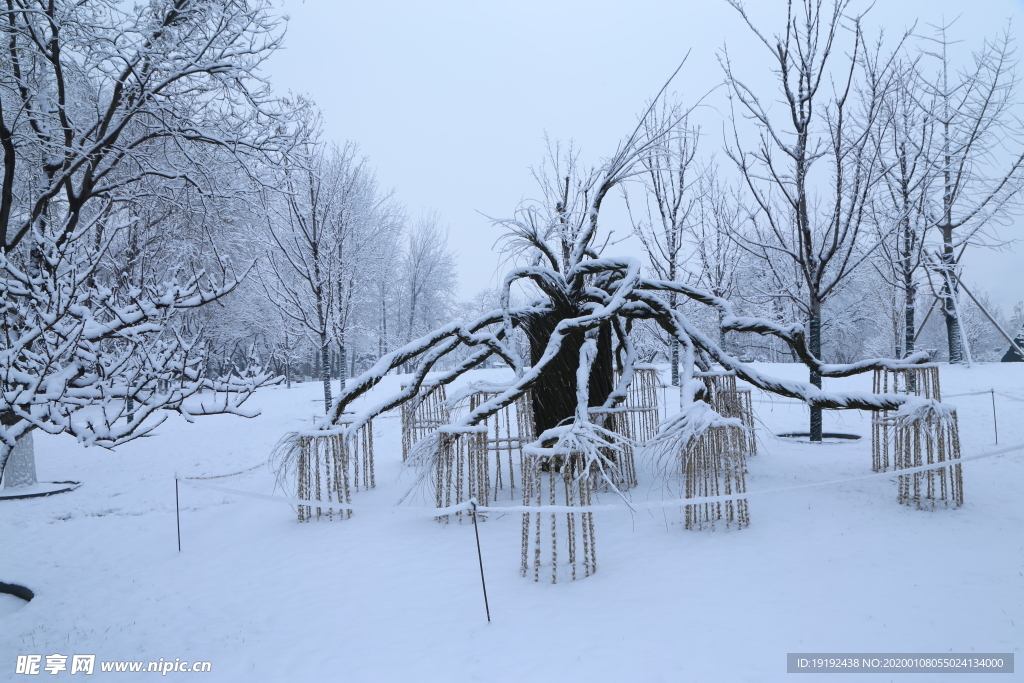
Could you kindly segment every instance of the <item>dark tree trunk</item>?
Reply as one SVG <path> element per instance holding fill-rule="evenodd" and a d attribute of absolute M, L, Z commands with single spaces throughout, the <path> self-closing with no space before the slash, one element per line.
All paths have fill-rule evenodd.
<path fill-rule="evenodd" d="M 573 418 L 576 410 L 576 376 L 579 366 L 579 353 L 584 341 L 584 333 L 580 332 L 565 337 L 558 353 L 532 387 L 535 426 L 537 434 L 556 426 L 564 420 Z M 602 405 L 614 387 L 612 340 L 612 326 L 605 324 L 600 329 L 598 339 L 598 354 L 592 366 L 589 387 L 589 406 Z M 532 317 L 525 328 L 530 343 L 531 361 L 534 365 L 539 362 L 554 329 L 561 320 L 573 316 L 556 311 Z"/>
<path fill-rule="evenodd" d="M 915 349 L 915 343 L 916 323 L 915 319 L 916 307 L 916 287 L 908 286 L 906 291 L 905 310 L 904 346 L 903 353 L 905 357 L 913 354 Z"/>
<path fill-rule="evenodd" d="M 821 359 L 821 318 L 820 313 L 811 316 L 809 323 L 809 350 L 815 358 Z M 822 409 L 813 407 L 810 411 L 810 426 L 809 433 L 811 442 L 821 442 L 823 433 L 822 420 Z M 812 370 L 810 374 L 810 382 L 820 389 L 822 385 L 822 378 L 820 374 Z"/>
<path fill-rule="evenodd" d="M 916 323 L 915 319 L 916 305 L 916 298 L 917 288 L 913 283 L 910 275 L 908 274 L 906 283 L 905 300 L 905 317 L 904 324 L 905 328 L 904 347 L 904 358 L 914 353 L 915 345 L 915 331 Z M 916 373 L 907 373 L 908 387 L 908 391 L 916 392 Z"/>
<path fill-rule="evenodd" d="M 671 382 L 672 386 L 679 386 L 680 378 L 679 370 L 680 348 L 680 343 L 677 339 L 673 337 L 670 342 Z M 670 296 L 670 307 L 675 311 L 677 304 L 677 295 L 673 291 Z M 670 274 L 673 281 L 675 278 L 675 265 L 673 262 Z"/>
<path fill-rule="evenodd" d="M 951 291 L 948 283 L 944 283 L 942 288 L 943 308 L 946 328 L 949 360 L 950 364 L 959 364 L 963 362 L 961 330 L 955 302 L 955 290 Z"/>
<path fill-rule="evenodd" d="M 321 335 L 321 379 L 323 384 L 324 390 L 325 411 L 329 413 L 331 405 L 332 399 L 330 381 L 330 354 L 329 343 L 325 335 Z"/>
<path fill-rule="evenodd" d="M 723 328 L 725 313 L 719 310 L 718 315 L 718 333 L 719 338 L 718 340 L 719 346 L 724 352 L 726 349 L 726 330 Z"/>
<path fill-rule="evenodd" d="M 949 363 L 958 364 L 963 362 L 961 327 L 955 299 L 957 292 L 954 270 L 956 263 L 952 241 L 952 232 L 947 213 L 947 224 L 942 226 L 943 250 L 941 255 L 943 283 L 941 291 L 947 334 Z"/>
<path fill-rule="evenodd" d="M 339 368 L 338 372 L 339 382 L 339 389 L 342 393 L 345 389 L 348 366 L 347 352 L 344 340 L 344 332 L 341 333 L 343 338 L 339 345 Z"/>
<path fill-rule="evenodd" d="M 672 386 L 679 386 L 680 377 L 679 372 L 680 344 L 677 340 L 673 339 L 671 343 L 671 380 Z"/>

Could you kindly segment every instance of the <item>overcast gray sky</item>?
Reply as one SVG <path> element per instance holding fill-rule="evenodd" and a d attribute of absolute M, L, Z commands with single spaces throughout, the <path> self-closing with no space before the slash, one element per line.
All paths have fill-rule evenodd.
<path fill-rule="evenodd" d="M 498 232 L 486 217 L 509 217 L 521 200 L 536 193 L 529 169 L 544 157 L 543 135 L 577 142 L 584 164 L 597 164 L 634 127 L 646 101 L 655 94 L 688 51 L 691 55 L 672 87 L 685 101 L 695 101 L 722 79 L 716 57 L 723 44 L 752 73 L 769 79 L 762 52 L 735 12 L 722 0 L 639 0 L 623 1 L 581 0 L 338 2 L 334 0 L 282 0 L 283 12 L 289 16 L 285 50 L 275 55 L 267 67 L 277 90 L 309 94 L 322 109 L 328 139 L 355 141 L 370 159 L 383 186 L 393 188 L 412 216 L 435 209 L 450 231 L 451 244 L 459 256 L 461 292 L 465 298 L 497 284 L 498 256 L 491 250 Z M 1021 20 L 1023 0 L 878 0 L 865 25 L 894 37 L 916 21 L 919 27 L 959 17 L 954 30 L 966 50 Z M 1024 295 L 1024 245 L 1014 245 L 1012 253 L 971 252 L 964 258 L 964 280 L 988 291 L 1007 314 Z M 782 0 L 749 1 L 772 29 L 778 23 Z M 704 151 L 721 150 L 721 121 L 705 126 Z M 1024 238 L 1024 218 L 1001 232 L 1004 238 Z M 609 225 L 622 235 L 629 225 Z"/>

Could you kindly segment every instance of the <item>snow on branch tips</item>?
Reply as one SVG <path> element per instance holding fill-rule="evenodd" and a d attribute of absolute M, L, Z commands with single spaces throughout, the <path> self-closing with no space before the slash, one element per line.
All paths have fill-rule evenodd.
<path fill-rule="evenodd" d="M 241 406 L 254 390 L 270 380 L 269 374 L 251 365 L 218 372 L 207 366 L 208 350 L 195 311 L 230 295 L 250 271 L 221 256 L 216 241 L 229 239 L 204 223 L 239 210 L 238 189 L 270 151 L 289 145 L 291 105 L 273 98 L 254 69 L 280 45 L 280 30 L 265 1 L 184 3 L 159 0 L 130 7 L 116 2 L 77 3 L 60 0 L 29 10 L 8 12 L 0 138 L 5 151 L 0 207 L 0 475 L 15 444 L 31 430 L 71 434 L 84 443 L 112 447 L 151 432 L 171 410 L 190 417 L 220 413 L 253 416 Z"/>
<path fill-rule="evenodd" d="M 603 489 L 626 498 L 636 480 L 630 411 L 657 409 L 655 397 L 638 402 L 631 386 L 638 376 L 647 378 L 646 394 L 657 396 L 647 368 L 642 368 L 630 334 L 635 322 L 656 326 L 681 348 L 681 413 L 662 422 L 656 436 L 645 435 L 647 451 L 664 477 L 685 474 L 687 498 L 727 496 L 729 500 L 686 505 L 689 529 L 720 524 L 742 528 L 750 522 L 744 494 L 747 457 L 754 454 L 753 419 L 748 390 L 735 387 L 738 380 L 769 393 L 796 399 L 815 409 L 899 411 L 899 419 L 915 424 L 935 419 L 943 408 L 902 393 L 826 391 L 816 382 L 771 377 L 727 350 L 721 342 L 725 331 L 770 337 L 782 344 L 817 377 L 843 377 L 873 371 L 901 372 L 927 361 L 925 353 L 898 360 L 880 358 L 842 364 L 824 363 L 809 340 L 803 324 L 737 314 L 727 298 L 680 281 L 644 277 L 639 258 L 605 253 L 610 240 L 602 233 L 601 212 L 608 193 L 643 169 L 647 156 L 661 150 L 655 142 L 672 137 L 677 120 L 661 118 L 632 132 L 606 163 L 588 172 L 581 170 L 574 150 L 548 145 L 554 158 L 535 175 L 541 183 L 543 200 L 526 202 L 511 219 L 495 222 L 506 229 L 505 253 L 513 265 L 503 280 L 500 307 L 471 321 L 455 320 L 384 355 L 370 368 L 346 384 L 319 425 L 325 438 L 339 428 L 350 438 L 382 412 L 403 407 L 403 454 L 418 475 L 409 492 L 431 493 L 439 509 L 463 502 L 466 495 L 485 502 L 497 494 L 496 444 L 516 443 L 525 505 L 582 506 Z M 541 564 L 550 563 L 553 581 L 578 566 L 576 539 L 583 538 L 583 575 L 596 569 L 592 512 L 565 512 L 565 524 L 556 523 L 562 509 L 524 513 L 522 572 L 539 579 Z M 503 384 L 459 391 L 446 401 L 445 387 L 491 358 L 502 360 L 513 373 Z M 397 393 L 367 395 L 391 372 L 410 372 Z M 541 542 L 541 517 L 551 523 L 552 543 Z M 497 424 L 510 425 L 515 411 L 516 435 L 493 432 Z M 705 333 L 707 318 L 719 320 L 717 333 Z M 711 311 L 699 326 L 692 309 Z M 527 302 L 513 305 L 512 289 Z"/>
<path fill-rule="evenodd" d="M 775 337 L 790 347 L 799 359 L 823 377 L 842 377 L 882 367 L 909 367 L 926 360 L 922 353 L 900 361 L 877 359 L 848 364 L 825 364 L 809 351 L 803 325 L 735 315 L 729 301 L 683 283 L 643 278 L 638 259 L 605 254 L 598 228 L 604 197 L 639 168 L 655 141 L 671 134 L 672 120 L 659 127 L 641 127 L 622 143 L 611 160 L 587 174 L 580 172 L 574 152 L 551 161 L 551 167 L 570 174 L 556 179 L 537 172 L 546 199 L 522 206 L 515 218 L 497 222 L 508 230 L 507 252 L 510 258 L 531 264 L 513 268 L 505 277 L 502 294 L 503 307 L 471 323 L 453 322 L 381 358 L 378 363 L 353 381 L 332 405 L 331 422 L 389 373 L 414 362 L 413 383 L 404 390 L 361 411 L 359 419 L 367 419 L 415 398 L 424 379 L 440 358 L 462 348 L 475 351 L 472 362 L 444 372 L 437 381 L 445 385 L 489 356 L 498 355 L 516 371 L 514 381 L 488 401 L 452 418 L 452 427 L 475 427 L 528 391 L 532 392 L 537 450 L 553 447 L 542 439 L 570 437 L 573 443 L 595 452 L 613 445 L 600 437 L 601 424 L 591 424 L 593 408 L 613 409 L 623 401 L 637 361 L 626 332 L 636 320 L 650 320 L 681 344 L 700 369 L 714 362 L 759 389 L 803 401 L 814 407 L 840 409 L 896 409 L 908 399 L 903 396 L 827 392 L 808 382 L 771 378 L 739 360 L 702 332 L 681 312 L 666 305 L 668 292 L 720 312 L 720 328 Z M 536 294 L 527 306 L 510 308 L 510 288 L 518 282 Z M 515 333 L 524 336 L 531 356 L 519 361 L 510 337 Z M 600 471 L 601 457 L 591 460 Z"/>

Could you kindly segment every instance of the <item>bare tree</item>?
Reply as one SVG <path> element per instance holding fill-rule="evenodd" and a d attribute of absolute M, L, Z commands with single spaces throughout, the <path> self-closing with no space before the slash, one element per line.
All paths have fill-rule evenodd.
<path fill-rule="evenodd" d="M 212 185 L 203 163 L 210 148 L 228 149 L 237 168 L 285 141 L 286 122 L 280 107 L 254 73 L 262 61 L 280 45 L 275 23 L 264 2 L 160 0 L 132 7 L 113 0 L 87 2 L 8 0 L 2 14 L 3 47 L 0 56 L 0 147 L 4 157 L 0 186 L 0 308 L 3 353 L 0 366 L 0 473 L 16 441 L 31 429 L 72 434 L 87 443 L 111 447 L 149 432 L 161 419 L 159 410 L 170 409 L 186 413 L 241 412 L 240 404 L 259 381 L 217 383 L 204 378 L 204 357 L 196 340 L 177 333 L 171 323 L 176 311 L 199 307 L 229 294 L 242 274 L 215 257 L 206 271 L 187 263 L 162 282 L 148 277 L 144 268 L 129 283 L 104 271 L 103 262 L 117 240 L 147 218 L 136 213 L 136 195 L 147 179 L 159 179 L 167 187 L 191 186 L 205 193 Z M 214 401 L 197 399 L 204 386 L 242 390 Z"/>
<path fill-rule="evenodd" d="M 374 417 L 416 397 L 428 373 L 462 350 L 466 355 L 432 379 L 445 385 L 496 355 L 515 371 L 512 380 L 500 386 L 491 399 L 455 418 L 455 428 L 474 427 L 528 391 L 543 402 L 552 415 L 533 409 L 537 438 L 529 447 L 550 456 L 552 468 L 566 467 L 568 453 L 579 454 L 584 461 L 573 468 L 573 475 L 602 474 L 614 485 L 616 436 L 604 427 L 604 419 L 625 397 L 638 359 L 628 334 L 623 333 L 630 321 L 651 320 L 677 339 L 685 350 L 682 415 L 667 425 L 658 439 L 685 440 L 701 429 L 696 416 L 715 415 L 704 399 L 704 384 L 692 375 L 699 354 L 764 390 L 805 401 L 813 407 L 878 410 L 906 406 L 905 415 L 943 417 L 947 410 L 936 402 L 906 395 L 837 394 L 823 391 L 810 384 L 768 377 L 730 355 L 683 314 L 667 305 L 666 293 L 674 291 L 695 303 L 722 311 L 722 326 L 731 331 L 776 337 L 793 350 L 794 354 L 817 374 L 832 377 L 848 376 L 883 367 L 902 369 L 922 360 L 921 356 L 902 361 L 875 360 L 839 365 L 823 363 L 808 350 L 804 326 L 736 316 L 729 302 L 685 283 L 644 278 L 639 258 L 604 255 L 599 230 L 602 201 L 625 180 L 642 171 L 640 159 L 660 141 L 661 134 L 642 134 L 639 128 L 621 143 L 615 154 L 575 187 L 582 195 L 569 204 L 582 209 L 559 218 L 559 213 L 532 204 L 522 207 L 515 218 L 505 221 L 509 243 L 527 264 L 513 268 L 504 278 L 501 307 L 470 320 L 453 320 L 383 356 L 374 366 L 348 384 L 320 426 L 335 430 L 344 412 L 394 369 L 415 362 L 412 380 L 399 392 L 366 405 L 358 414 L 344 417 L 345 431 L 352 434 Z M 621 374 L 607 387 L 611 372 L 600 367 L 602 329 L 613 329 Z M 523 305 L 511 305 L 512 284 L 526 280 L 535 285 L 534 296 Z M 411 461 L 430 467 L 440 441 L 426 438 Z M 521 357 L 513 336 L 522 327 L 530 341 L 530 363 Z M 560 237 L 575 234 L 564 261 Z M 545 224 L 534 220 L 545 213 L 554 219 Z M 292 447 L 284 457 L 295 457 L 298 451 Z"/>
<path fill-rule="evenodd" d="M 393 200 L 393 193 L 380 191 L 374 175 L 365 159 L 356 162 L 357 147 L 348 142 L 341 151 L 341 173 L 332 181 L 337 184 L 339 193 L 334 211 L 336 218 L 334 233 L 334 257 L 341 266 L 329 285 L 334 288 L 330 298 L 334 303 L 329 320 L 333 338 L 339 348 L 339 388 L 344 389 L 350 358 L 350 335 L 359 317 L 359 307 L 365 303 L 364 296 L 371 289 L 374 272 L 387 266 L 387 252 L 395 250 L 404 225 L 404 217 L 400 206 Z M 393 271 L 386 276 L 394 277 Z"/>
<path fill-rule="evenodd" d="M 884 173 L 878 194 L 871 207 L 873 220 L 879 231 L 880 245 L 873 262 L 881 278 L 894 290 L 902 294 L 902 333 L 897 344 L 897 355 L 901 357 L 914 354 L 917 328 L 916 310 L 923 269 L 927 263 L 925 246 L 931 227 L 930 204 L 936 178 L 931 158 L 934 147 L 935 121 L 928 110 L 920 106 L 921 98 L 920 82 L 915 63 L 897 64 L 898 76 L 883 103 L 883 124 L 877 131 Z"/>
<path fill-rule="evenodd" d="M 259 272 L 266 296 L 286 317 L 310 336 L 316 347 L 326 410 L 331 404 L 331 359 L 332 343 L 343 345 L 355 294 L 362 279 L 362 253 L 366 248 L 378 200 L 375 182 L 365 160 L 357 159 L 355 146 L 327 147 L 319 141 L 319 117 L 311 113 L 303 124 L 305 141 L 282 160 L 278 188 L 265 193 L 267 250 Z"/>
<path fill-rule="evenodd" d="M 735 233 L 749 253 L 764 262 L 777 280 L 788 285 L 777 295 L 788 298 L 806 315 L 810 353 L 820 359 L 822 306 L 870 251 L 861 244 L 869 198 L 881 174 L 874 129 L 882 115 L 881 106 L 893 74 L 886 64 L 866 59 L 860 16 L 845 17 L 851 0 L 833 0 L 826 8 L 824 0 L 804 0 L 788 3 L 784 31 L 771 37 L 755 25 L 740 0 L 728 0 L 758 39 L 768 50 L 783 98 L 783 112 L 774 114 L 763 98 L 739 78 L 726 51 L 721 58 L 732 102 L 757 131 L 757 142 L 747 150 L 739 131 L 741 113 L 733 113 L 733 141 L 726 151 L 737 166 L 753 204 L 748 231 Z M 809 432 L 813 441 L 822 440 L 822 412 L 812 407 Z M 838 53 L 840 33 L 849 33 L 849 54 Z M 872 78 L 858 78 L 865 63 L 872 64 L 877 72 Z M 810 382 L 821 388 L 822 377 L 812 369 Z"/>
<path fill-rule="evenodd" d="M 400 305 L 403 317 L 404 339 L 405 344 L 434 327 L 451 314 L 457 281 L 454 253 L 448 248 L 447 231 L 440 226 L 437 214 L 427 214 L 416 221 L 409 231 L 400 267 L 401 277 Z"/>
<path fill-rule="evenodd" d="M 731 300 L 741 294 L 741 281 L 747 255 L 741 244 L 734 238 L 745 217 L 745 211 L 734 190 L 723 186 L 716 167 L 710 166 L 701 179 L 697 193 L 696 226 L 691 235 L 694 263 L 690 267 L 697 286 L 723 299 Z M 719 346 L 726 348 L 726 331 L 723 326 L 723 313 L 718 311 Z"/>
<path fill-rule="evenodd" d="M 942 244 L 933 259 L 933 271 L 939 281 L 943 303 L 950 363 L 960 363 L 964 357 L 957 298 L 957 283 L 960 258 L 968 246 L 1001 244 L 992 228 L 1017 212 L 1019 195 L 1024 184 L 1024 142 L 1016 134 L 1021 122 L 1011 112 L 1016 100 L 1017 80 L 1012 40 L 1007 32 L 995 41 L 986 41 L 981 49 L 973 53 L 970 66 L 955 72 L 950 51 L 953 42 L 948 35 L 949 25 L 935 27 L 935 36 L 929 40 L 935 48 L 921 51 L 937 65 L 932 72 L 926 73 L 923 59 L 917 80 L 920 90 L 919 101 L 925 109 L 924 124 L 930 127 L 930 144 L 926 160 L 935 179 L 928 205 L 929 221 L 939 232 Z"/>
<path fill-rule="evenodd" d="M 625 188 L 623 193 L 629 210 L 634 234 L 639 238 L 647 255 L 650 267 L 659 279 L 673 281 L 679 279 L 683 273 L 689 234 L 694 227 L 696 210 L 700 194 L 695 189 L 703 174 L 695 162 L 700 133 L 699 128 L 691 128 L 680 104 L 654 107 L 643 122 L 646 135 L 651 135 L 667 126 L 672 127 L 665 136 L 656 136 L 659 141 L 640 161 L 645 172 L 641 175 L 644 190 L 642 202 L 635 213 Z M 679 342 L 673 338 L 669 340 L 670 348 L 671 381 L 674 387 L 679 384 Z M 679 303 L 679 294 L 669 292 L 669 305 L 674 309 Z"/>

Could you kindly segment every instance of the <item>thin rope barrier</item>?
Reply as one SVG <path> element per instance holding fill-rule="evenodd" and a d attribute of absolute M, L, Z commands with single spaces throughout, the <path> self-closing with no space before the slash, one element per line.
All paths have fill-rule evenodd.
<path fill-rule="evenodd" d="M 227 474 L 210 476 L 180 477 L 179 480 L 208 480 L 232 477 L 252 471 L 265 466 L 266 465 L 262 463 L 252 467 L 236 472 Z"/>
<path fill-rule="evenodd" d="M 224 493 L 285 504 L 311 506 L 341 510 L 365 511 L 370 510 L 386 510 L 406 512 L 425 517 L 433 517 L 471 509 L 474 499 L 443 508 L 414 508 L 410 507 L 354 505 L 332 501 L 275 496 L 253 492 L 237 490 L 185 479 L 179 479 L 184 483 L 197 488 L 201 488 Z M 487 508 L 477 507 L 483 511 Z"/>
<path fill-rule="evenodd" d="M 705 503 L 723 502 L 748 498 L 752 496 L 781 493 L 817 487 L 844 484 L 850 482 L 892 478 L 929 470 L 952 466 L 1024 450 L 1024 443 L 980 454 L 888 472 L 870 474 L 780 488 L 749 491 L 738 494 L 639 502 L 624 504 L 612 504 L 581 506 L 542 505 L 538 506 L 477 506 L 476 510 L 483 512 L 507 513 L 516 512 L 591 512 L 621 510 L 658 509 Z M 475 503 L 474 499 L 443 508 L 413 508 L 409 507 L 354 505 L 334 502 L 294 498 L 288 498 L 232 489 L 182 478 L 180 480 L 194 487 L 203 488 L 229 494 L 294 505 L 306 505 L 358 511 L 381 510 L 396 511 L 422 517 L 435 517 L 471 509 Z"/>

